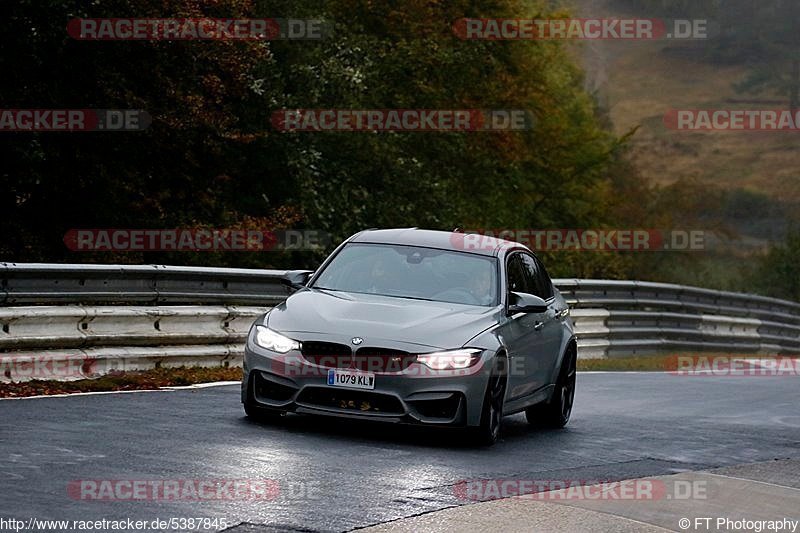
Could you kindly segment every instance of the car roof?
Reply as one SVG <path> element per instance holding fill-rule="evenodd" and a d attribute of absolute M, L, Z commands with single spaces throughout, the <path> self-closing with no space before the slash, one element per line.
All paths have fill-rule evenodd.
<path fill-rule="evenodd" d="M 414 246 L 471 253 L 489 256 L 498 256 L 502 251 L 514 248 L 528 249 L 519 243 L 473 233 L 455 232 L 410 228 L 402 229 L 376 229 L 363 231 L 351 237 L 348 242 L 402 245 Z"/>

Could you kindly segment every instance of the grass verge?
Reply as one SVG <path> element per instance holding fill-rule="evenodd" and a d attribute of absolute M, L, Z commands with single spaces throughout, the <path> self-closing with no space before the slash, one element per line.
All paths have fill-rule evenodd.
<path fill-rule="evenodd" d="M 667 371 L 675 369 L 674 360 L 674 355 L 649 355 L 632 357 L 605 359 L 579 359 L 577 366 L 578 371 Z"/>
<path fill-rule="evenodd" d="M 780 357 L 775 355 L 753 354 L 709 353 L 679 353 L 659 354 L 603 359 L 578 359 L 577 371 L 673 371 L 677 369 L 678 358 L 687 357 L 693 358 L 701 364 L 717 358 L 735 359 L 750 358 L 758 358 L 762 359 Z"/>
<path fill-rule="evenodd" d="M 111 373 L 97 378 L 72 381 L 38 380 L 23 382 L 0 383 L 0 398 L 19 397 L 85 392 L 136 390 L 155 390 L 163 387 L 182 386 L 219 381 L 239 381 L 242 376 L 242 369 L 237 367 L 219 367 L 209 368 L 187 367 L 161 368 L 143 371 Z"/>
<path fill-rule="evenodd" d="M 31 396 L 89 392 L 133 390 L 156 390 L 163 387 L 181 386 L 220 381 L 240 381 L 242 376 L 242 369 L 237 367 L 224 368 L 220 367 L 210 368 L 181 367 L 153 369 L 145 371 L 112 373 L 98 378 L 73 381 L 35 380 L 23 382 L 0 383 L 0 398 L 27 397 Z M 577 371 L 675 371 L 679 357 L 702 358 L 707 361 L 715 357 L 732 358 L 762 358 L 777 357 L 772 355 L 716 353 L 672 353 L 605 359 L 578 359 Z"/>

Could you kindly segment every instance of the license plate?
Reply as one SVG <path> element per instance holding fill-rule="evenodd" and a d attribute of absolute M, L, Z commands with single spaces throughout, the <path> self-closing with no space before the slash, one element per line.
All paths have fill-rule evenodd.
<path fill-rule="evenodd" d="M 375 387 L 375 375 L 371 373 L 358 372 L 346 370 L 334 370 L 332 369 L 328 371 L 327 382 L 329 386 L 371 390 Z"/>

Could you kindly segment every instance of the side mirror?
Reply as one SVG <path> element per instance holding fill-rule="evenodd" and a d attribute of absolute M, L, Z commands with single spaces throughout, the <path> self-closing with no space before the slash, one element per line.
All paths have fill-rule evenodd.
<path fill-rule="evenodd" d="M 510 292 L 509 297 L 508 314 L 510 315 L 518 313 L 542 313 L 546 311 L 548 307 L 545 301 L 541 298 L 533 294 L 514 292 Z"/>
<path fill-rule="evenodd" d="M 314 272 L 309 270 L 291 270 L 293 271 L 288 271 L 282 276 L 281 281 L 284 284 L 296 289 L 304 287 Z"/>

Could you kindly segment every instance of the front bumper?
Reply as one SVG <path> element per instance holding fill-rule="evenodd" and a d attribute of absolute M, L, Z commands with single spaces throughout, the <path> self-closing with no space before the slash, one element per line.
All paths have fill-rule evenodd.
<path fill-rule="evenodd" d="M 465 371 L 436 372 L 419 363 L 412 363 L 404 371 L 385 373 L 375 372 L 375 389 L 367 390 L 328 386 L 327 381 L 328 367 L 310 363 L 297 352 L 282 355 L 274 353 L 248 342 L 245 351 L 242 387 L 242 402 L 249 401 L 255 406 L 289 412 L 334 416 L 387 422 L 459 427 L 478 426 L 488 378 L 484 368 L 491 368 L 486 363 L 494 354 L 484 353 L 480 362 Z"/>

